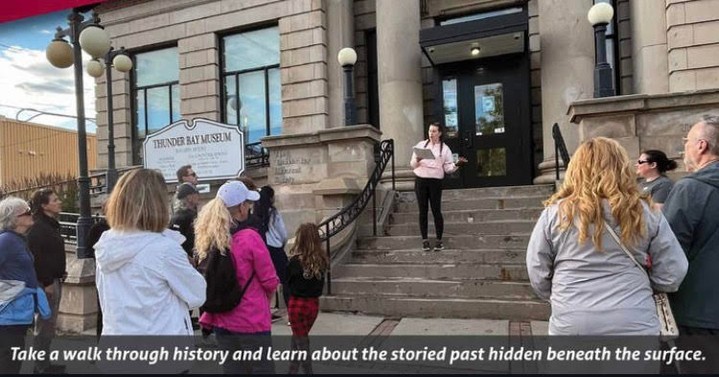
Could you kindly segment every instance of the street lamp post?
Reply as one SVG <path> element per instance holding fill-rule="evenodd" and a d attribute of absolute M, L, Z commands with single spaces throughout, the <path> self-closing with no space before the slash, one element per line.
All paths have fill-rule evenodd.
<path fill-rule="evenodd" d="M 85 241 L 86 236 L 92 223 L 89 192 L 90 188 L 90 180 L 88 176 L 87 144 L 86 133 L 83 89 L 82 54 L 81 48 L 95 58 L 102 56 L 109 51 L 110 43 L 109 37 L 99 26 L 100 19 L 95 12 L 92 19 L 85 21 L 79 9 L 75 8 L 68 18 L 69 29 L 63 29 L 58 27 L 55 39 L 51 42 L 46 51 L 47 58 L 52 65 L 62 69 L 74 64 L 74 73 L 77 114 L 79 175 L 78 179 L 80 215 L 77 224 L 77 258 L 87 258 L 91 257 Z M 62 38 L 69 37 L 72 47 Z"/>
<path fill-rule="evenodd" d="M 106 175 L 106 192 L 111 193 L 118 178 L 115 160 L 114 127 L 114 111 L 112 85 L 112 67 L 123 73 L 129 72 L 132 68 L 132 61 L 127 55 L 123 46 L 119 50 L 115 50 L 111 46 L 104 58 L 105 69 L 97 59 L 94 59 L 88 63 L 87 70 L 88 74 L 96 78 L 101 76 L 104 70 L 106 74 L 107 117 L 108 135 L 108 165 Z"/>
<path fill-rule="evenodd" d="M 345 94 L 344 98 L 345 106 L 345 126 L 354 125 L 356 124 L 356 108 L 353 85 L 353 67 L 357 60 L 357 55 L 354 49 L 350 48 L 342 48 L 337 55 L 338 62 L 342 66 L 345 73 Z"/>
<path fill-rule="evenodd" d="M 593 25 L 595 32 L 596 63 L 594 73 L 594 98 L 613 96 L 615 95 L 612 76 L 612 68 L 607 61 L 606 44 L 606 29 L 614 14 L 614 9 L 609 3 L 597 3 L 588 11 L 588 20 Z"/>

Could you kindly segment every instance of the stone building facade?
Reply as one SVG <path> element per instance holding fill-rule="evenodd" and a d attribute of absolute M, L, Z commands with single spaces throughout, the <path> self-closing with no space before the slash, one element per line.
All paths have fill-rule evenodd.
<path fill-rule="evenodd" d="M 719 91 L 719 0 L 223 0 L 136 0 L 105 2 L 96 7 L 115 47 L 125 46 L 135 60 L 135 69 L 129 74 L 113 73 L 113 104 L 118 166 L 138 165 L 143 136 L 179 118 L 205 118 L 239 126 L 270 151 L 270 168 L 247 172 L 262 182 L 276 186 L 280 206 L 292 226 L 304 221 L 318 221 L 342 207 L 363 186 L 373 166 L 372 147 L 379 139 L 394 139 L 398 190 L 410 190 L 413 184 L 408 162 L 412 146 L 424 137 L 429 121 L 439 121 L 448 127 L 445 136 L 452 150 L 470 159 L 468 168 L 446 180 L 449 188 L 550 183 L 554 181 L 554 144 L 551 134 L 552 124 L 559 124 L 571 153 L 583 138 L 602 134 L 619 139 L 635 156 L 641 149 L 660 148 L 676 159 L 681 146 L 680 137 L 700 113 L 716 111 Z M 594 32 L 586 17 L 590 6 L 599 1 L 612 2 L 616 14 L 607 34 L 617 96 L 593 100 L 595 55 Z M 359 58 L 353 69 L 358 126 L 344 126 L 344 76 L 335 56 L 342 47 L 355 47 Z M 100 168 L 107 162 L 107 103 L 104 78 L 99 78 L 96 89 Z M 152 73 L 165 78 L 153 81 Z"/>

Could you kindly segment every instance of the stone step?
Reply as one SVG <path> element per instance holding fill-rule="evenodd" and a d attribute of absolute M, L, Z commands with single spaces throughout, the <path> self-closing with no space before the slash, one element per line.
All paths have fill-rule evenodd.
<path fill-rule="evenodd" d="M 543 208 L 542 201 L 546 199 L 545 197 L 535 197 L 519 196 L 517 197 L 469 197 L 460 199 L 448 200 L 443 197 L 442 204 L 442 211 L 467 210 L 498 209 L 506 209 Z M 417 201 L 406 201 L 397 203 L 395 212 L 399 213 L 412 212 L 418 212 Z"/>
<path fill-rule="evenodd" d="M 386 264 L 350 263 L 335 267 L 332 271 L 332 276 L 338 278 L 359 278 L 388 279 L 400 277 L 405 278 L 422 278 L 436 280 L 481 279 L 511 281 L 528 281 L 527 267 L 523 264 L 474 264 L 466 263 L 458 264 L 454 263 L 450 264 Z"/>
<path fill-rule="evenodd" d="M 440 252 L 427 252 L 416 249 L 400 250 L 382 250 L 360 249 L 353 251 L 351 259 L 352 263 L 386 264 L 397 263 L 459 263 L 514 264 L 521 264 L 526 262 L 526 249 L 486 250 L 466 250 L 446 249 Z"/>
<path fill-rule="evenodd" d="M 514 186 L 494 187 L 459 189 L 447 189 L 443 190 L 443 199 L 450 200 L 462 199 L 472 197 L 496 197 L 519 196 L 537 196 L 547 198 L 554 193 L 554 185 L 530 185 L 528 186 Z M 399 200 L 414 200 L 415 196 L 413 191 L 401 192 Z"/>
<path fill-rule="evenodd" d="M 444 246 L 449 249 L 458 249 L 462 250 L 473 249 L 494 249 L 498 250 L 511 249 L 526 249 L 530 236 L 527 232 L 522 234 L 490 235 L 458 235 L 448 234 L 443 237 Z M 357 240 L 357 249 L 392 250 L 415 249 L 420 249 L 422 245 L 422 241 L 420 236 L 385 236 L 381 237 L 364 237 Z"/>
<path fill-rule="evenodd" d="M 462 222 L 469 223 L 469 221 L 477 222 L 490 221 L 519 220 L 529 220 L 536 221 L 544 209 L 540 207 L 534 208 L 495 209 L 461 210 L 446 210 L 444 207 L 442 212 L 445 223 L 454 222 Z M 391 214 L 391 221 L 393 224 L 414 223 L 418 223 L 418 211 L 415 207 L 415 210 L 410 212 L 395 213 Z M 428 217 L 431 224 L 433 220 L 432 211 L 428 210 Z"/>
<path fill-rule="evenodd" d="M 444 233 L 447 235 L 453 234 L 458 235 L 481 235 L 521 233 L 531 233 L 535 225 L 535 221 L 513 220 L 515 221 L 485 222 L 461 223 L 444 222 Z M 410 236 L 419 234 L 419 226 L 416 221 L 415 223 L 408 223 L 392 225 L 386 231 L 387 235 L 392 236 Z M 434 233 L 434 224 L 431 224 L 428 228 L 430 238 L 435 238 Z"/>
<path fill-rule="evenodd" d="M 332 292 L 336 295 L 375 295 L 388 296 L 419 297 L 429 298 L 433 297 L 444 298 L 483 298 L 506 299 L 535 299 L 536 297 L 529 283 L 473 279 L 448 281 L 442 280 L 432 280 L 416 278 L 374 279 L 362 278 L 341 278 L 332 280 Z"/>
<path fill-rule="evenodd" d="M 537 300 L 507 300 L 485 299 L 433 298 L 395 297 L 366 295 L 346 296 L 330 295 L 332 296 L 322 296 L 320 306 L 323 311 L 333 311 L 356 312 L 396 317 L 451 318 L 493 319 L 516 320 L 548 320 L 550 313 L 550 304 Z"/>

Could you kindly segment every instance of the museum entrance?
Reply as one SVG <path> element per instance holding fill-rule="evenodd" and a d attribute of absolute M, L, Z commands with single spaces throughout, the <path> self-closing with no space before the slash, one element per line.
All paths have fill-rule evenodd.
<path fill-rule="evenodd" d="M 467 165 L 447 178 L 445 182 L 446 187 L 459 188 L 520 185 L 532 183 L 532 158 L 529 92 L 526 71 L 526 58 L 523 54 L 486 59 L 468 66 L 457 66 L 445 67 L 440 70 L 442 95 L 441 99 L 443 122 L 446 128 L 445 141 L 454 153 L 467 158 Z"/>
<path fill-rule="evenodd" d="M 420 45 L 425 56 L 434 68 L 433 118 L 446 126 L 444 140 L 456 155 L 466 157 L 469 163 L 445 179 L 444 186 L 450 188 L 462 188 L 524 185 L 532 183 L 533 161 L 528 43 L 527 33 L 528 23 L 527 8 L 522 6 L 437 20 L 438 26 L 420 30 Z"/>

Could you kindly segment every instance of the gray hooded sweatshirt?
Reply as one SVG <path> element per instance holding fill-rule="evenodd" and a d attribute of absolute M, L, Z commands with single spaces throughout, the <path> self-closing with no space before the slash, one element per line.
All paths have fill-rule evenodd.
<path fill-rule="evenodd" d="M 670 296 L 673 312 L 678 325 L 712 329 L 719 329 L 719 284 L 717 280 L 719 273 L 719 162 L 715 162 L 676 182 L 665 202 L 663 211 L 689 261 L 689 269 L 685 279 L 678 291 Z"/>

